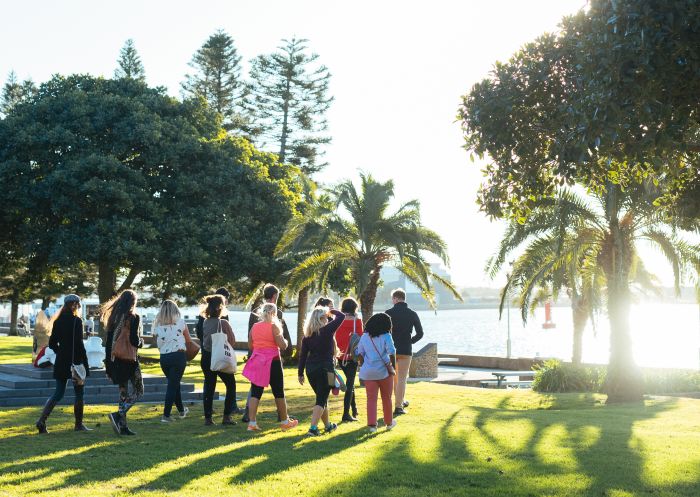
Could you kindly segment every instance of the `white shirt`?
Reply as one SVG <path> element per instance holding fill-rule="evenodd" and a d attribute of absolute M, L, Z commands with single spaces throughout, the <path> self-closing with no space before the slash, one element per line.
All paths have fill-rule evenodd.
<path fill-rule="evenodd" d="M 152 333 L 156 338 L 156 344 L 161 354 L 165 354 L 185 350 L 185 340 L 184 333 L 190 333 L 184 320 L 181 317 L 175 324 L 165 325 L 159 325 L 154 328 Z"/>

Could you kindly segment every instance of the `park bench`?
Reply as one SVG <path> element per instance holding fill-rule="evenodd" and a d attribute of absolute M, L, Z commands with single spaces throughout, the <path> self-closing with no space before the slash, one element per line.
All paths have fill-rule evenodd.
<path fill-rule="evenodd" d="M 507 371 L 493 372 L 492 375 L 496 377 L 496 381 L 497 383 L 496 388 L 500 388 L 502 384 L 506 379 L 507 377 L 511 377 L 516 376 L 520 379 L 523 377 L 534 378 L 535 372 L 531 370 L 529 371 Z M 522 381 L 518 383 L 526 383 Z"/>

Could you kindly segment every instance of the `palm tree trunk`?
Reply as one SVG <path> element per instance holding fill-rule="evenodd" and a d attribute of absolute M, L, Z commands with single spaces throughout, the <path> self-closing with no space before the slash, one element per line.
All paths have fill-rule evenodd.
<path fill-rule="evenodd" d="M 631 264 L 631 248 L 629 242 L 624 237 L 617 220 L 613 219 L 610 225 L 610 238 L 609 242 L 610 256 L 606 265 L 606 274 L 608 289 L 608 312 L 610 324 L 610 357 L 606 380 L 607 403 L 632 402 L 641 402 L 643 395 L 643 382 L 640 371 L 634 360 L 629 325 L 630 296 L 629 283 L 629 272 Z"/>
<path fill-rule="evenodd" d="M 360 295 L 360 304 L 363 322 L 365 325 L 372 315 L 377 292 L 381 268 L 381 266 L 378 266 L 373 269 L 369 279 L 368 285 Z"/>
<path fill-rule="evenodd" d="M 306 287 L 298 292 L 298 311 L 296 341 L 296 354 L 299 355 L 301 348 L 301 344 L 304 336 L 304 332 L 303 328 L 308 306 L 309 292 L 309 288 Z"/>
<path fill-rule="evenodd" d="M 573 329 L 573 340 L 572 363 L 576 365 L 580 365 L 582 360 L 582 338 L 589 315 L 589 311 L 585 303 L 584 298 L 578 295 L 572 295 L 571 299 L 572 301 Z"/>

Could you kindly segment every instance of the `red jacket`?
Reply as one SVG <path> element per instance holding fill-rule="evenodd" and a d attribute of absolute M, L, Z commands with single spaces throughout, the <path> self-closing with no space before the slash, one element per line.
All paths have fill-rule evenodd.
<path fill-rule="evenodd" d="M 345 319 L 341 324 L 337 331 L 335 336 L 337 345 L 340 352 L 337 356 L 339 360 L 346 360 L 351 358 L 345 354 L 349 345 L 350 336 L 353 334 L 353 327 L 355 327 L 355 331 L 360 337 L 363 333 L 363 324 L 360 318 L 353 318 L 347 315 Z"/>

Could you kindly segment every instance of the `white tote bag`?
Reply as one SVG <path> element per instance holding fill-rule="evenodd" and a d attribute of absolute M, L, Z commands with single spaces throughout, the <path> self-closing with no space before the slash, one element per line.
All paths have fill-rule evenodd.
<path fill-rule="evenodd" d="M 221 331 L 221 323 L 219 320 L 219 327 L 217 333 L 211 334 L 211 346 L 212 350 L 211 357 L 211 370 L 226 373 L 236 373 L 237 369 L 237 360 L 235 352 L 232 346 L 229 344 L 227 334 Z"/>

